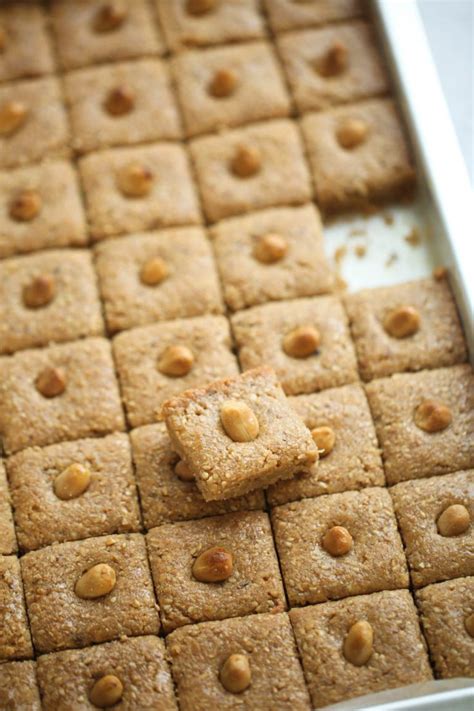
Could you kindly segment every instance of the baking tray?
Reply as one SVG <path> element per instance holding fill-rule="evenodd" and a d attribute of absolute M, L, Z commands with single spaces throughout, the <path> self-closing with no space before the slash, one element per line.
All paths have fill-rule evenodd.
<path fill-rule="evenodd" d="M 413 148 L 419 179 L 416 197 L 411 204 L 393 205 L 370 216 L 352 215 L 333 219 L 325 225 L 326 248 L 338 263 L 338 270 L 351 292 L 368 287 L 386 286 L 431 275 L 436 266 L 446 266 L 465 331 L 471 361 L 474 365 L 474 223 L 473 214 L 474 194 L 441 88 L 417 6 L 415 0 L 370 0 L 369 6 L 385 55 L 398 101 Z M 358 708 L 376 711 L 470 711 L 474 708 L 474 679 L 452 679 L 427 682 L 355 698 L 327 707 L 335 711 L 353 711 Z"/>
<path fill-rule="evenodd" d="M 351 292 L 368 287 L 386 286 L 430 275 L 436 266 L 446 266 L 464 326 L 471 360 L 474 364 L 474 231 L 473 206 L 474 198 L 467 172 L 436 72 L 419 12 L 415 0 L 370 0 L 369 5 L 385 54 L 397 98 L 411 141 L 417 165 L 419 183 L 415 200 L 409 204 L 392 206 L 371 216 L 353 215 L 329 220 L 325 230 L 326 246 L 329 254 L 336 257 L 339 272 Z"/>

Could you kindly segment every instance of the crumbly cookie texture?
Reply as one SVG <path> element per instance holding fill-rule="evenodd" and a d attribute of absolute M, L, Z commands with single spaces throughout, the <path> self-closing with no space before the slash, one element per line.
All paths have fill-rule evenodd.
<path fill-rule="evenodd" d="M 370 486 L 383 486 L 385 481 L 380 452 L 366 397 L 362 388 L 356 384 L 325 390 L 320 393 L 289 398 L 289 402 L 314 435 L 317 444 L 322 428 L 328 428 L 334 437 L 334 442 L 330 451 L 321 450 L 318 465 L 313 467 L 310 472 L 298 474 L 292 479 L 278 482 L 270 487 L 267 492 L 267 498 L 271 506 L 283 504 L 294 500 L 364 488 Z"/>
<path fill-rule="evenodd" d="M 14 503 L 16 527 L 20 548 L 24 551 L 33 550 L 59 542 L 71 541 L 95 536 L 136 531 L 140 530 L 140 515 L 132 466 L 129 440 L 125 434 L 115 434 L 99 439 L 89 439 L 57 444 L 42 448 L 30 448 L 10 457 L 7 463 L 12 497 Z M 60 488 L 61 482 L 68 487 L 64 495 Z"/>
<path fill-rule="evenodd" d="M 0 661 L 29 658 L 33 656 L 33 651 L 25 606 L 23 586 L 19 560 L 14 556 L 0 556 L 0 613 L 3 623 L 0 629 Z M 0 671 L 4 665 L 0 664 Z"/>
<path fill-rule="evenodd" d="M 474 467 L 474 444 L 472 436 L 474 429 L 474 379 L 471 366 L 466 364 L 416 373 L 396 374 L 388 378 L 373 381 L 365 386 L 383 456 L 386 478 L 389 485 L 408 480 L 453 472 Z M 425 426 L 428 430 L 420 427 L 419 413 L 426 407 L 433 409 L 432 416 Z"/>
<path fill-rule="evenodd" d="M 279 479 L 291 477 L 297 471 L 307 471 L 318 460 L 317 448 L 307 428 L 288 403 L 272 368 L 262 367 L 235 377 L 217 381 L 205 387 L 187 391 L 163 404 L 163 414 L 173 447 L 194 472 L 197 485 L 206 500 L 223 499 L 244 494 L 257 488 L 265 487 Z"/>
<path fill-rule="evenodd" d="M 436 673 L 440 678 L 463 677 L 471 677 L 474 663 L 473 621 L 474 609 L 474 577 L 466 577 L 430 585 L 416 592 L 416 597 L 421 613 L 422 625 Z"/>
<path fill-rule="evenodd" d="M 64 161 L 53 161 L 0 173 L 0 189 L 3 204 L 0 214 L 0 258 L 42 249 L 72 246 L 76 247 L 85 245 L 88 240 L 84 211 L 81 201 L 77 176 L 71 165 Z M 17 219 L 17 210 L 25 207 L 25 200 L 30 207 L 27 219 Z M 33 201 L 33 211 L 30 209 Z"/>
<path fill-rule="evenodd" d="M 273 49 L 267 42 L 256 42 L 240 45 L 192 51 L 179 54 L 174 58 L 172 66 L 187 132 L 191 136 L 224 128 L 230 128 L 257 121 L 284 117 L 289 115 L 291 104 Z"/>
<path fill-rule="evenodd" d="M 391 499 L 387 490 L 380 488 L 369 488 L 361 491 L 353 491 L 296 502 L 277 507 L 272 510 L 272 520 L 277 548 L 290 605 L 297 606 L 383 590 L 408 587 L 408 571 Z M 341 532 L 348 541 L 347 547 L 342 550 L 333 549 L 326 536 L 329 530 L 330 536 L 336 538 Z"/>
<path fill-rule="evenodd" d="M 426 479 L 400 483 L 390 489 L 404 544 L 414 586 L 419 587 L 446 579 L 474 575 L 474 470 Z"/>
<path fill-rule="evenodd" d="M 98 706 L 91 702 L 91 690 L 98 681 L 108 675 L 112 675 L 118 679 L 123 688 L 119 705 L 125 708 L 153 709 L 157 711 L 177 711 L 177 706 L 163 640 L 153 636 L 144 636 L 133 639 L 124 639 L 94 646 L 79 650 L 70 650 L 41 656 L 37 664 L 37 673 L 45 711 L 66 711 L 72 707 L 79 709 L 93 709 Z"/>
<path fill-rule="evenodd" d="M 309 114 L 303 117 L 301 125 L 314 180 L 317 204 L 327 213 L 350 209 L 363 209 L 371 204 L 410 196 L 415 185 L 416 175 L 409 146 L 394 103 L 391 99 L 381 98 L 340 107 L 318 113 Z"/>
<path fill-rule="evenodd" d="M 205 314 L 221 314 L 224 308 L 216 269 L 212 255 L 212 249 L 202 228 L 190 227 L 126 236 L 116 240 L 106 241 L 96 246 L 96 264 L 108 328 L 112 332 L 159 321 L 167 321 Z M 157 271 L 154 279 L 147 279 L 146 271 L 153 268 Z"/>
<path fill-rule="evenodd" d="M 256 39 L 266 36 L 263 21 L 258 9 L 256 0 L 226 0 L 226 2 L 210 3 L 209 10 L 197 14 L 189 11 L 187 0 L 154 0 L 167 44 L 172 51 L 176 51 L 191 47 L 219 44 L 230 42 Z"/>
<path fill-rule="evenodd" d="M 301 657 L 305 675 L 314 708 L 318 708 L 354 697 L 432 679 L 432 675 L 414 604 L 409 592 L 404 590 L 396 590 L 357 596 L 334 602 L 293 610 L 289 613 Z M 345 643 L 352 626 L 363 620 L 372 632 L 373 640 L 370 644 L 370 657 L 362 664 L 355 665 L 345 657 Z M 360 647 L 366 642 L 362 637 Z"/>
<path fill-rule="evenodd" d="M 223 619 L 262 612 L 278 612 L 287 608 L 269 521 L 267 514 L 260 511 L 244 511 L 205 519 L 162 525 L 147 534 L 147 543 L 152 573 L 159 602 L 163 627 L 166 633 L 189 623 Z M 193 573 L 196 560 L 204 553 L 217 548 L 229 564 L 220 582 L 204 581 L 202 574 L 198 580 Z"/>
<path fill-rule="evenodd" d="M 396 372 L 438 368 L 464 362 L 467 358 L 467 351 L 461 325 L 452 293 L 446 280 L 424 279 L 394 286 L 365 290 L 346 297 L 345 303 L 356 348 L 361 375 L 364 380 L 389 376 Z"/>
<path fill-rule="evenodd" d="M 268 207 L 292 204 L 297 205 L 309 201 L 312 193 L 308 169 L 305 163 L 301 140 L 295 123 L 289 120 L 278 119 L 271 122 L 261 123 L 215 135 L 194 139 L 190 144 L 190 152 L 196 169 L 197 179 L 207 218 L 212 222 L 234 215 Z"/>
<path fill-rule="evenodd" d="M 113 348 L 123 399 L 129 422 L 134 427 L 154 422 L 161 418 L 161 405 L 168 399 L 187 389 L 204 385 L 220 378 L 231 377 L 239 373 L 237 361 L 231 350 L 231 341 L 228 321 L 222 316 L 204 316 L 191 319 L 177 320 L 130 330 L 119 335 L 114 339 Z"/>
<path fill-rule="evenodd" d="M 79 161 L 79 169 L 84 188 L 92 238 L 97 240 L 124 233 L 191 224 L 199 224 L 201 220 L 200 210 L 187 156 L 184 146 L 170 143 L 159 143 L 146 146 L 110 149 L 90 154 Z"/>
<path fill-rule="evenodd" d="M 9 3 L 0 8 L 0 26 L 2 30 L 2 49 L 0 53 L 0 81 L 8 81 L 25 77 L 32 77 L 50 73 L 54 70 L 54 64 L 46 30 L 44 9 L 37 4 Z"/>
<path fill-rule="evenodd" d="M 95 273 L 89 251 L 55 250 L 13 258 L 0 262 L 0 353 L 11 353 L 18 350 L 47 345 L 54 342 L 70 341 L 81 337 L 103 335 L 104 328 Z"/>
<path fill-rule="evenodd" d="M 224 296 L 229 308 L 234 311 L 267 302 L 317 295 L 332 291 L 335 284 L 334 276 L 325 254 L 321 220 L 317 209 L 312 205 L 292 208 L 271 208 L 240 217 L 229 218 L 217 224 L 211 231 L 217 264 L 223 284 Z"/>
<path fill-rule="evenodd" d="M 131 62 L 124 62 L 84 69 L 66 75 L 65 80 L 66 99 L 70 110 L 74 147 L 82 153 L 114 146 L 161 140 L 172 140 L 181 138 L 180 119 L 171 87 L 168 67 L 163 61 L 156 59 L 143 59 Z"/>
<path fill-rule="evenodd" d="M 355 21 L 345 24 L 337 24 L 322 28 L 302 30 L 281 35 L 277 39 L 277 44 L 296 104 L 301 113 L 313 110 L 321 111 L 337 104 L 347 103 L 382 94 L 388 91 L 389 83 L 383 60 L 378 50 L 373 30 L 367 22 Z"/>
<path fill-rule="evenodd" d="M 139 534 L 124 534 L 64 543 L 28 553 L 20 559 L 28 612 L 35 649 L 39 652 L 48 652 L 70 648 L 77 648 L 126 636 L 157 634 L 159 630 L 159 619 L 147 560 L 144 538 Z M 112 569 L 114 585 L 104 594 L 86 597 L 78 587 L 78 581 L 89 571 L 100 565 Z"/>
<path fill-rule="evenodd" d="M 29 350 L 0 359 L 0 431 L 6 452 L 10 454 L 30 446 L 43 446 L 65 440 L 72 440 L 123 430 L 125 426 L 116 377 L 114 371 L 110 344 L 104 338 L 90 338 L 72 343 L 55 345 L 39 350 Z M 47 386 L 59 387 L 58 391 L 39 390 L 45 380 Z"/>
<path fill-rule="evenodd" d="M 322 296 L 260 305 L 235 314 L 231 319 L 231 325 L 238 349 L 239 362 L 244 369 L 253 368 L 266 363 L 274 368 L 285 392 L 289 395 L 309 393 L 358 381 L 356 356 L 349 332 L 347 318 L 339 298 L 331 296 Z M 285 338 L 300 328 L 312 333 L 315 339 L 312 351 L 301 357 L 294 357 L 285 350 Z"/>
<path fill-rule="evenodd" d="M 264 5 L 267 12 L 271 28 L 275 32 L 308 27 L 312 25 L 323 25 L 329 22 L 346 20 L 363 14 L 363 4 L 361 0 L 324 0 L 317 2 L 295 2 L 295 0 L 264 0 Z"/>
<path fill-rule="evenodd" d="M 142 56 L 164 53 L 165 47 L 158 28 L 153 21 L 147 0 L 135 0 L 131 3 L 125 3 L 125 13 L 120 6 L 117 12 L 108 12 L 95 0 L 83 0 L 72 3 L 67 0 L 54 0 L 51 7 L 52 20 L 59 60 L 62 68 L 67 70 L 102 62 L 130 59 Z M 97 30 L 101 19 L 102 12 L 102 30 Z M 110 20 L 110 27 L 105 25 L 108 16 Z"/>
<path fill-rule="evenodd" d="M 0 135 L 0 169 L 8 169 L 47 159 L 65 157 L 70 153 L 69 145 L 70 135 L 65 108 L 63 106 L 59 81 L 57 78 L 42 78 L 34 80 L 22 81 L 0 87 L 0 105 L 4 111 L 8 109 L 17 112 L 18 120 L 16 128 L 10 132 Z"/>
<path fill-rule="evenodd" d="M 11 506 L 11 499 L 6 476 L 5 467 L 0 460 L 0 554 L 5 555 L 17 552 L 17 544 Z"/>
<path fill-rule="evenodd" d="M 250 708 L 268 710 L 277 708 L 283 711 L 309 711 L 310 705 L 290 623 L 285 613 L 273 614 L 263 614 L 189 626 L 172 632 L 167 639 L 167 647 L 171 658 L 172 670 L 183 711 L 204 711 L 209 708 L 234 709 L 237 696 L 227 690 L 222 682 L 222 669 L 231 655 L 242 655 L 249 665 L 251 684 L 238 697 Z M 197 686 L 199 690 L 199 697 L 195 698 Z M 192 655 L 188 653 L 190 647 L 194 650 Z"/>
<path fill-rule="evenodd" d="M 140 493 L 140 499 L 145 527 L 149 529 L 167 523 L 203 518 L 243 510 L 263 509 L 265 505 L 264 493 L 260 490 L 238 497 L 224 500 L 205 502 L 195 482 L 192 474 L 185 478 L 180 475 L 179 462 L 182 461 L 172 449 L 170 440 L 164 422 L 137 428 L 130 433 L 135 469 L 135 474 Z"/>
<path fill-rule="evenodd" d="M 32 661 L 20 661 L 0 664 L 0 707 L 6 709 L 28 709 L 28 711 L 41 711 L 42 707 L 40 697 L 39 690 L 36 678 L 36 663 Z"/>

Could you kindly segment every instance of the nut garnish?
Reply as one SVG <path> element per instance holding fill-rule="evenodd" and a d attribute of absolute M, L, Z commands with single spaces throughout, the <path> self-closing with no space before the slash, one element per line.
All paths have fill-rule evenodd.
<path fill-rule="evenodd" d="M 125 3 L 121 0 L 113 0 L 103 4 L 98 10 L 93 19 L 92 27 L 95 32 L 109 32 L 119 28 L 123 23 L 127 16 L 127 9 Z"/>
<path fill-rule="evenodd" d="M 126 197 L 143 197 L 149 194 L 152 188 L 153 182 L 153 174 L 149 169 L 140 164 L 132 163 L 125 166 L 118 172 L 117 179 L 117 183 L 120 190 Z"/>
<path fill-rule="evenodd" d="M 243 654 L 231 654 L 226 660 L 221 668 L 219 677 L 222 684 L 226 690 L 232 693 L 240 693 L 249 687 L 251 683 L 251 671 L 249 662 L 247 656 Z"/>
<path fill-rule="evenodd" d="M 344 641 L 343 652 L 346 659 L 355 666 L 361 666 L 367 663 L 373 652 L 373 630 L 371 624 L 364 620 L 360 620 L 352 625 Z"/>
<path fill-rule="evenodd" d="M 36 379 L 35 384 L 37 389 L 44 397 L 51 398 L 61 395 L 66 390 L 66 379 L 65 374 L 62 368 L 48 367 L 41 372 Z"/>
<path fill-rule="evenodd" d="M 28 284 L 23 288 L 23 303 L 29 308 L 39 308 L 48 305 L 54 298 L 56 291 L 55 280 L 50 274 L 44 274 L 36 277 Z"/>
<path fill-rule="evenodd" d="M 305 358 L 313 355 L 320 345 L 320 335 L 318 330 L 312 326 L 300 326 L 287 333 L 283 339 L 282 346 L 286 354 L 295 358 Z"/>
<path fill-rule="evenodd" d="M 215 72 L 214 76 L 209 85 L 209 93 L 216 98 L 225 98 L 233 94 L 237 86 L 238 78 L 236 72 L 231 69 L 227 69 L 223 68 Z"/>
<path fill-rule="evenodd" d="M 9 135 L 19 129 L 24 122 L 27 116 L 28 110 L 25 104 L 19 101 L 12 100 L 4 103 L 0 108 L 0 135 Z"/>
<path fill-rule="evenodd" d="M 233 556 L 229 551 L 222 547 L 215 546 L 210 548 L 199 555 L 194 562 L 192 569 L 192 573 L 195 579 L 201 582 L 220 582 L 226 580 L 232 575 L 233 569 Z"/>
<path fill-rule="evenodd" d="M 181 460 L 175 465 L 174 470 L 175 474 L 183 481 L 193 481 L 196 479 L 194 474 L 184 460 Z"/>
<path fill-rule="evenodd" d="M 414 421 L 417 427 L 427 432 L 432 433 L 438 432 L 447 428 L 452 423 L 452 414 L 449 407 L 440 402 L 429 400 L 425 400 L 415 409 L 414 416 Z"/>
<path fill-rule="evenodd" d="M 474 613 L 473 613 L 466 617 L 464 622 L 466 630 L 471 637 L 474 637 Z"/>
<path fill-rule="evenodd" d="M 114 570 L 110 565 L 104 563 L 100 563 L 93 566 L 82 575 L 77 581 L 75 587 L 75 594 L 82 599 L 94 599 L 105 596 L 113 590 L 116 584 L 116 574 Z"/>
<path fill-rule="evenodd" d="M 78 463 L 72 463 L 59 474 L 55 478 L 53 485 L 54 492 L 57 497 L 62 500 L 68 500 L 76 498 L 80 496 L 88 489 L 91 479 L 91 472 L 85 467 Z"/>
<path fill-rule="evenodd" d="M 337 130 L 337 139 L 342 148 L 348 149 L 352 149 L 364 142 L 368 133 L 368 125 L 363 121 L 359 119 L 346 119 Z"/>
<path fill-rule="evenodd" d="M 187 13 L 193 15 L 197 16 L 205 14 L 211 11 L 215 8 L 217 4 L 217 0 L 187 0 L 186 7 Z"/>
<path fill-rule="evenodd" d="M 458 504 L 454 504 L 447 507 L 439 516 L 437 522 L 437 526 L 439 534 L 446 537 L 450 537 L 459 535 L 465 532 L 470 527 L 470 513 L 464 505 Z"/>
<path fill-rule="evenodd" d="M 319 456 L 323 458 L 332 452 L 335 444 L 336 436 L 334 430 L 328 426 L 320 426 L 311 430 L 311 434 L 318 448 Z"/>
<path fill-rule="evenodd" d="M 192 352 L 188 347 L 179 345 L 172 345 L 167 347 L 159 359 L 158 364 L 158 369 L 164 374 L 173 377 L 182 377 L 189 373 L 193 366 L 194 362 L 194 356 Z"/>
<path fill-rule="evenodd" d="M 169 268 L 166 262 L 160 257 L 154 257 L 146 262 L 143 266 L 140 272 L 140 278 L 143 284 L 150 286 L 154 286 L 161 283 L 169 274 Z"/>
<path fill-rule="evenodd" d="M 288 250 L 288 244 L 286 239 L 281 235 L 274 233 L 268 233 L 259 237 L 253 250 L 254 257 L 259 261 L 265 264 L 272 264 L 284 258 Z"/>
<path fill-rule="evenodd" d="M 123 695 L 124 688 L 122 683 L 118 677 L 111 674 L 107 674 L 97 680 L 92 687 L 89 693 L 89 699 L 92 704 L 100 708 L 107 708 L 112 706 L 119 702 Z"/>
<path fill-rule="evenodd" d="M 413 306 L 405 305 L 394 309 L 387 314 L 383 322 L 383 326 L 386 332 L 392 337 L 401 339 L 415 334 L 420 328 L 421 319 L 417 310 Z"/>
<path fill-rule="evenodd" d="M 236 400 L 228 400 L 223 403 L 220 410 L 220 417 L 222 425 L 227 435 L 235 442 L 247 442 L 255 440 L 259 433 L 259 422 L 254 412 L 246 403 Z"/>
<path fill-rule="evenodd" d="M 328 78 L 336 76 L 342 73 L 347 68 L 348 60 L 348 52 L 346 46 L 340 42 L 336 41 L 328 48 L 326 53 L 316 61 L 315 66 L 316 69 L 321 76 Z"/>
<path fill-rule="evenodd" d="M 127 114 L 133 109 L 135 101 L 135 97 L 132 90 L 125 86 L 120 86 L 111 90 L 104 101 L 104 107 L 109 114 L 113 116 L 121 116 Z"/>
<path fill-rule="evenodd" d="M 36 190 L 27 189 L 18 193 L 14 198 L 10 204 L 9 213 L 11 218 L 20 221 L 31 221 L 37 216 L 41 209 L 42 205 L 41 197 Z"/>
<path fill-rule="evenodd" d="M 353 539 L 347 528 L 340 526 L 334 526 L 328 529 L 323 538 L 322 543 L 323 548 L 331 555 L 334 557 L 339 557 L 347 554 L 353 548 Z"/>
<path fill-rule="evenodd" d="M 260 171 L 261 167 L 261 157 L 260 152 L 256 147 L 248 146 L 241 146 L 236 152 L 231 162 L 231 167 L 233 174 L 240 178 L 247 178 L 251 177 Z"/>

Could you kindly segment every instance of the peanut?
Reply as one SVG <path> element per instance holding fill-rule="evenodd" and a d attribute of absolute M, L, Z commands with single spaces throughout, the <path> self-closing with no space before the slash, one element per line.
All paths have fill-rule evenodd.
<path fill-rule="evenodd" d="M 470 527 L 470 513 L 464 505 L 458 504 L 454 504 L 447 507 L 439 516 L 437 522 L 437 526 L 439 534 L 446 537 L 450 537 L 459 535 L 465 532 Z"/>
<path fill-rule="evenodd" d="M 130 198 L 139 197 L 143 197 L 149 194 L 153 185 L 153 174 L 149 169 L 139 164 L 133 163 L 125 166 L 118 172 L 117 179 L 118 186 L 123 195 Z"/>
<path fill-rule="evenodd" d="M 187 0 L 186 9 L 188 14 L 197 16 L 205 14 L 211 11 L 215 8 L 217 4 L 217 0 Z"/>
<path fill-rule="evenodd" d="M 389 312 L 385 318 L 383 324 L 385 331 L 392 337 L 400 339 L 413 335 L 419 330 L 421 321 L 418 311 L 412 306 L 401 306 Z"/>
<path fill-rule="evenodd" d="M 255 440 L 259 433 L 259 422 L 253 410 L 245 403 L 241 401 L 229 400 L 223 403 L 220 410 L 220 419 L 225 432 L 234 442 L 249 442 Z"/>
<path fill-rule="evenodd" d="M 121 27 L 127 16 L 127 11 L 125 3 L 121 0 L 112 0 L 109 2 L 105 3 L 99 8 L 92 21 L 92 28 L 95 32 L 102 33 L 110 32 Z"/>
<path fill-rule="evenodd" d="M 368 126 L 364 121 L 357 119 L 346 119 L 339 128 L 336 135 L 339 143 L 342 147 L 349 150 L 354 148 L 364 142 L 368 133 Z"/>
<path fill-rule="evenodd" d="M 159 359 L 158 364 L 159 371 L 168 376 L 173 377 L 182 377 L 188 374 L 192 368 L 194 363 L 194 356 L 192 352 L 188 347 L 179 345 L 172 345 L 167 347 Z"/>
<path fill-rule="evenodd" d="M 466 630 L 471 637 L 474 637 L 474 612 L 466 617 L 464 622 Z"/>
<path fill-rule="evenodd" d="M 169 275 L 170 271 L 166 262 L 160 257 L 154 257 L 146 262 L 143 266 L 140 272 L 140 278 L 143 284 L 150 286 L 155 286 L 165 280 Z"/>
<path fill-rule="evenodd" d="M 347 68 L 348 60 L 348 52 L 346 47 L 340 42 L 336 41 L 328 49 L 326 53 L 316 61 L 315 66 L 316 69 L 320 75 L 326 78 L 330 78 L 339 75 Z"/>
<path fill-rule="evenodd" d="M 175 474 L 183 481 L 187 481 L 187 482 L 196 480 L 194 474 L 184 460 L 181 460 L 175 465 L 174 470 Z"/>
<path fill-rule="evenodd" d="M 327 552 L 334 557 L 339 557 L 347 554 L 353 548 L 353 539 L 347 528 L 340 526 L 334 526 L 328 530 L 323 537 L 322 546 Z"/>
<path fill-rule="evenodd" d="M 33 190 L 23 190 L 10 202 L 9 214 L 12 219 L 25 222 L 33 220 L 40 212 L 42 205 L 41 197 L 37 191 Z"/>
<path fill-rule="evenodd" d="M 37 389 L 40 394 L 47 398 L 53 398 L 62 394 L 66 388 L 66 379 L 64 371 L 62 368 L 56 368 L 46 368 L 37 376 L 35 383 Z"/>
<path fill-rule="evenodd" d="M 215 74 L 209 85 L 209 94 L 216 98 L 225 98 L 233 94 L 237 86 L 238 80 L 236 72 L 230 69 L 219 69 Z"/>
<path fill-rule="evenodd" d="M 62 500 L 68 500 L 76 498 L 82 495 L 89 487 L 91 479 L 91 472 L 85 467 L 78 463 L 73 463 L 55 477 L 53 486 L 55 495 Z"/>
<path fill-rule="evenodd" d="M 89 693 L 89 701 L 95 706 L 101 708 L 108 708 L 118 703 L 123 695 L 124 688 L 122 683 L 118 677 L 111 674 L 107 674 L 97 680 L 92 687 Z"/>
<path fill-rule="evenodd" d="M 248 178 L 253 176 L 259 172 L 261 168 L 261 158 L 260 151 L 255 147 L 247 146 L 241 146 L 236 152 L 231 162 L 231 168 L 234 175 L 240 178 Z"/>
<path fill-rule="evenodd" d="M 38 308 L 46 306 L 54 299 L 56 288 L 54 278 L 48 274 L 38 276 L 23 288 L 23 303 L 29 308 Z"/>
<path fill-rule="evenodd" d="M 285 335 L 282 345 L 286 354 L 294 358 L 306 358 L 314 354 L 320 344 L 320 335 L 318 330 L 312 326 L 301 326 L 294 329 Z"/>
<path fill-rule="evenodd" d="M 417 427 L 427 432 L 432 433 L 438 432 L 447 428 L 452 423 L 452 414 L 450 408 L 442 403 L 430 400 L 425 400 L 415 409 L 414 416 L 414 421 Z"/>
<path fill-rule="evenodd" d="M 111 90 L 105 100 L 104 105 L 105 110 L 112 116 L 122 116 L 131 112 L 134 106 L 135 100 L 134 94 L 132 90 L 125 86 L 121 86 Z"/>
<path fill-rule="evenodd" d="M 361 666 L 367 663 L 372 655 L 373 651 L 373 630 L 371 624 L 364 620 L 360 620 L 352 625 L 344 641 L 343 652 L 346 659 L 352 664 L 356 666 Z"/>
<path fill-rule="evenodd" d="M 210 548 L 199 555 L 194 562 L 192 569 L 192 573 L 195 579 L 201 582 L 211 583 L 212 582 L 221 582 L 226 580 L 232 575 L 233 569 L 233 557 L 231 553 L 222 547 L 215 546 Z"/>
<path fill-rule="evenodd" d="M 278 234 L 272 233 L 268 233 L 260 237 L 256 243 L 253 252 L 254 257 L 259 261 L 265 264 L 272 264 L 284 258 L 288 250 L 288 244 L 285 238 Z"/>
<path fill-rule="evenodd" d="M 320 426 L 312 429 L 311 434 L 318 448 L 319 456 L 323 458 L 332 452 L 335 444 L 336 436 L 334 430 L 328 426 Z"/>
<path fill-rule="evenodd" d="M 113 590 L 116 584 L 116 574 L 113 568 L 109 564 L 100 563 L 93 566 L 82 575 L 77 581 L 75 587 L 75 594 L 82 599 L 94 599 L 105 596 Z"/>
<path fill-rule="evenodd" d="M 220 671 L 220 680 L 225 689 L 232 693 L 240 693 L 249 687 L 251 683 L 251 671 L 249 662 L 247 656 L 243 654 L 232 654 L 225 661 Z"/>
<path fill-rule="evenodd" d="M 11 100 L 3 104 L 0 108 L 0 135 L 10 135 L 20 128 L 26 119 L 28 111 L 27 107 L 22 102 Z"/>

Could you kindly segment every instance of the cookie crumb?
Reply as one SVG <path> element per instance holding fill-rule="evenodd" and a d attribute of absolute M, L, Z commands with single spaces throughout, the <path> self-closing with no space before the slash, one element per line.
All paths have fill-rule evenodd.
<path fill-rule="evenodd" d="M 392 213 L 388 212 L 384 212 L 382 215 L 383 220 L 386 225 L 390 226 L 394 224 L 394 217 Z"/>
<path fill-rule="evenodd" d="M 422 239 L 420 231 L 417 227 L 413 227 L 408 234 L 404 236 L 404 240 L 412 247 L 417 247 L 421 243 Z"/>
<path fill-rule="evenodd" d="M 355 255 L 359 258 L 363 258 L 366 255 L 367 251 L 367 245 L 365 244 L 358 244 L 354 246 L 354 251 Z"/>
<path fill-rule="evenodd" d="M 385 267 L 387 267 L 387 268 L 393 265 L 398 259 L 398 255 L 394 252 L 393 251 L 388 257 L 385 262 Z"/>

